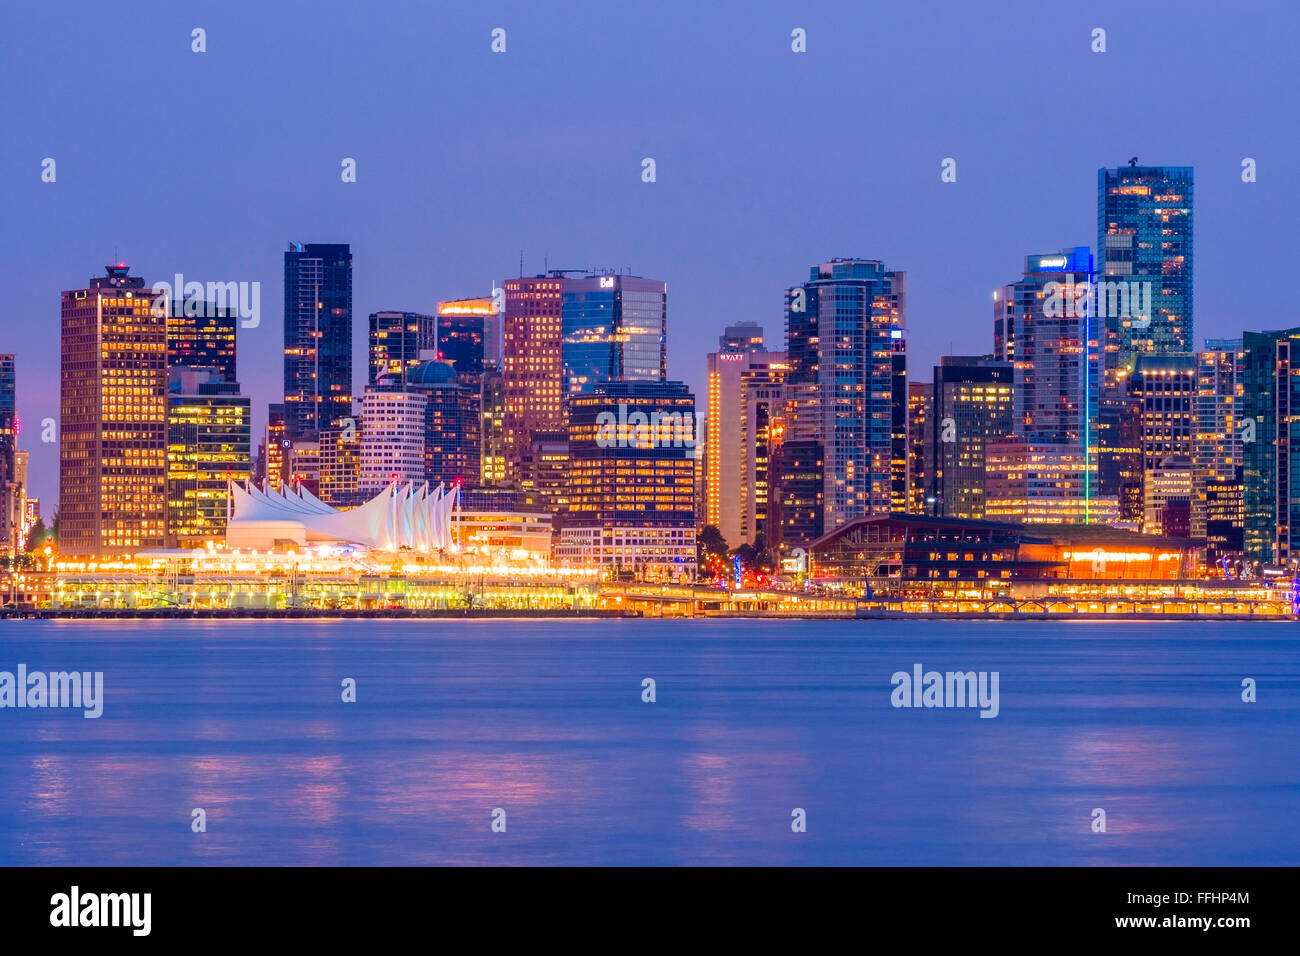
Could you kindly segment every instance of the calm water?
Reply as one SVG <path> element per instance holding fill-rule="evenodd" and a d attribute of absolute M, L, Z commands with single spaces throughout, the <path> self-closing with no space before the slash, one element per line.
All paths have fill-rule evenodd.
<path fill-rule="evenodd" d="M 88 721 L 76 710 L 0 710 L 0 864 L 425 864 L 462 863 L 725 864 L 1300 864 L 1300 626 L 1285 624 L 614 621 L 118 623 L 0 622 L 0 670 L 101 670 L 105 681 L 104 716 Z M 974 709 L 894 709 L 889 676 L 916 663 L 935 669 L 1000 671 L 1000 716 L 982 720 Z M 1257 679 L 1259 702 L 1240 702 L 1242 677 Z M 1107 810 L 1107 833 L 1090 832 L 1094 807 Z M 355 678 L 358 702 L 342 703 L 340 681 Z M 194 807 L 207 811 L 207 833 L 190 832 Z M 790 831 L 795 806 L 807 810 L 807 833 Z M 657 702 L 641 702 L 642 678 L 656 680 Z M 491 832 L 492 810 L 506 809 L 506 833 Z"/>

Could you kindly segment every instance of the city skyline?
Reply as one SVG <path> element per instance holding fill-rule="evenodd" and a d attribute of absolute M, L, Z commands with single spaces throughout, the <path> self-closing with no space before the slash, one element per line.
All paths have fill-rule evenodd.
<path fill-rule="evenodd" d="M 648 11 L 609 10 L 589 26 L 558 25 L 537 9 L 507 4 L 496 12 L 510 36 L 506 54 L 489 53 L 491 22 L 467 10 L 415 12 L 416 29 L 400 38 L 349 12 L 285 45 L 291 13 L 265 9 L 235 30 L 230 14 L 144 8 L 65 36 L 73 82 L 37 88 L 15 111 L 11 149 L 0 158 L 0 191 L 25 233 L 5 232 L 3 252 L 20 279 L 4 349 L 17 355 L 18 399 L 34 494 L 53 503 L 58 446 L 35 440 L 42 419 L 57 418 L 57 331 L 52 321 L 54 292 L 80 287 L 107 262 L 124 260 L 149 283 L 181 272 L 198 280 L 262 282 L 262 322 L 240 330 L 241 384 L 253 401 L 254 433 L 260 435 L 280 378 L 280 255 L 288 238 L 351 244 L 356 278 L 353 312 L 354 395 L 359 393 L 367 314 L 390 309 L 430 313 L 446 297 L 489 293 L 492 284 L 524 272 L 613 264 L 669 284 L 668 377 L 705 393 L 705 356 L 725 326 L 744 319 L 777 329 L 782 291 L 807 263 L 841 255 L 876 258 L 908 274 L 911 378 L 946 354 L 986 353 L 989 293 L 1018 273 L 1023 254 L 1096 242 L 1095 173 L 1128 162 L 1183 164 L 1197 169 L 1197 274 L 1195 341 L 1294 325 L 1275 289 L 1238 276 L 1285 268 L 1285 211 L 1293 198 L 1287 131 L 1263 120 L 1287 112 L 1286 62 L 1265 37 L 1279 22 L 1196 7 L 1178 18 L 1116 4 L 1055 16 L 1023 3 L 994 27 L 977 11 L 838 11 L 825 8 L 696 11 L 685 35 Z M 167 156 L 147 136 L 101 151 L 69 135 L 79 117 L 96 117 L 99 105 L 69 99 L 65 91 L 102 83 L 139 111 L 245 132 L 247 149 Z M 834 88 L 889 84 L 900 129 L 890 150 L 871 149 L 867 128 L 841 132 L 841 150 L 798 149 L 808 98 Z M 344 51 L 352 55 L 384 46 L 387 73 L 344 67 L 329 109 L 355 118 L 346 135 L 311 133 L 323 113 L 275 114 L 259 92 L 268 84 L 304 89 L 321 49 Z M 1089 88 L 1080 106 L 1174 73 L 1182 94 L 1162 100 L 1159 128 L 1123 111 L 1079 137 L 1049 135 L 1037 108 L 1058 104 L 1061 89 Z M 1257 47 L 1248 73 L 1208 61 L 1189 71 L 1177 53 L 1209 29 L 1228 52 Z M 1049 68 L 1059 83 L 1010 83 L 982 69 L 991 50 L 1012 44 L 1026 69 Z M 475 107 L 438 97 L 427 122 L 397 123 L 412 98 L 454 81 L 476 86 Z M 441 54 L 414 92 L 383 99 L 405 76 L 401 55 L 436 39 Z M 526 160 L 512 150 L 427 149 L 433 142 L 490 143 L 509 132 L 534 144 Z M 185 214 L 120 218 L 117 198 L 133 192 Z M 19 45 L 0 67 L 0 76 L 40 75 L 36 48 Z M 536 75 L 547 57 L 589 58 L 591 66 L 539 84 Z M 52 29 L 51 13 L 25 9 L 12 15 L 14 35 Z M 116 35 L 147 43 L 155 54 L 137 64 L 105 42 Z M 560 117 L 540 106 L 560 95 L 584 105 Z M 208 52 L 191 53 L 188 32 L 196 23 L 208 30 Z M 991 125 L 988 105 L 998 102 L 1025 117 Z M 1108 52 L 1092 53 L 1088 34 L 1096 25 L 1108 29 Z M 793 54 L 788 37 L 793 26 L 808 30 L 808 53 Z M 1242 183 L 1240 163 L 1248 156 L 1259 161 L 1259 182 Z M 1007 131 L 1029 135 L 1032 146 L 1008 155 Z M 338 164 L 356 158 L 357 182 L 341 183 Z M 58 160 L 57 182 L 40 182 L 44 157 Z M 957 182 L 940 181 L 940 162 L 957 159 Z M 158 67 L 184 79 L 171 88 L 155 83 Z M 640 178 L 645 156 L 657 159 L 656 182 Z M 860 58 L 854 37 L 870 37 L 873 59 Z M 691 68 L 655 70 L 663 55 Z M 722 46 L 726 65 L 704 66 Z M 617 37 L 608 51 L 592 39 Z"/>

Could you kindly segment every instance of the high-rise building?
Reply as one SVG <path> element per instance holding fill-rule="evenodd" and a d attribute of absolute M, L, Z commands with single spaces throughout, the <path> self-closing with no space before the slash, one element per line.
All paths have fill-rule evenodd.
<path fill-rule="evenodd" d="M 1243 336 L 1243 417 L 1242 421 L 1243 467 L 1244 550 L 1247 560 L 1268 564 L 1286 564 L 1296 555 L 1293 529 L 1300 528 L 1300 495 L 1294 488 L 1300 473 L 1300 327 L 1284 330 L 1258 333 L 1246 332 Z"/>
<path fill-rule="evenodd" d="M 1226 509 L 1226 496 L 1234 486 L 1239 487 L 1242 464 L 1242 408 L 1244 396 L 1244 350 L 1242 340 L 1208 339 L 1203 351 L 1197 353 L 1196 426 L 1193 447 L 1193 489 L 1190 532 L 1193 537 L 1207 537 L 1208 491 L 1210 485 L 1217 485 L 1218 509 L 1221 515 Z M 1213 559 L 1207 548 L 1207 559 Z"/>
<path fill-rule="evenodd" d="M 492 322 L 496 317 L 493 298 L 483 297 L 438 302 L 436 346 L 438 359 L 452 363 L 462 383 L 477 387 L 486 365 L 494 364 L 494 360 L 488 350 Z"/>
<path fill-rule="evenodd" d="M 421 391 L 426 395 L 424 437 L 425 479 L 434 484 L 477 486 L 480 479 L 481 460 L 479 405 L 480 397 L 478 385 L 467 385 L 462 382 L 453 364 L 448 361 L 433 360 L 425 362 L 408 374 L 408 389 Z"/>
<path fill-rule="evenodd" d="M 268 416 L 265 437 L 263 443 L 265 458 L 265 479 L 273 490 L 280 490 L 285 473 L 287 450 L 291 442 L 287 435 L 286 406 L 282 403 L 271 403 L 268 407 Z"/>
<path fill-rule="evenodd" d="M 227 520 L 228 482 L 248 481 L 251 473 L 251 408 L 249 398 L 240 394 L 238 383 L 225 380 L 220 369 L 175 367 L 168 370 L 169 384 L 167 419 L 167 536 L 170 547 L 192 548 L 223 539 Z"/>
<path fill-rule="evenodd" d="M 16 369 L 14 354 L 0 354 L 0 482 L 12 480 L 14 472 L 13 457 L 16 449 L 18 425 L 16 398 Z"/>
<path fill-rule="evenodd" d="M 129 266 L 120 263 L 107 267 L 106 275 L 92 279 L 87 288 L 62 292 L 61 353 L 59 546 L 62 555 L 92 558 L 130 554 L 164 545 L 167 515 L 166 480 L 167 324 L 165 312 L 156 314 L 142 278 L 129 275 Z"/>
<path fill-rule="evenodd" d="M 757 546 L 762 543 L 764 551 L 772 546 L 776 511 L 773 505 L 773 491 L 776 481 L 774 470 L 784 427 L 785 391 L 784 380 L 789 368 L 784 353 L 765 353 L 776 357 L 767 364 L 753 363 L 742 375 L 741 404 L 741 446 L 744 462 L 741 484 L 741 528 L 743 541 Z M 701 459 L 703 449 L 696 447 L 696 456 Z"/>
<path fill-rule="evenodd" d="M 1129 396 L 1126 378 L 1114 390 L 1103 394 L 1099 409 L 1097 452 L 1097 492 L 1099 497 L 1116 500 L 1116 521 L 1122 526 L 1135 530 L 1140 527 L 1143 515 L 1142 415 L 1140 401 Z"/>
<path fill-rule="evenodd" d="M 287 437 L 311 439 L 322 429 L 342 427 L 352 408 L 352 257 L 349 244 L 313 244 L 291 243 L 284 257 L 284 400 Z"/>
<path fill-rule="evenodd" d="M 980 519 L 985 517 L 986 489 L 986 445 L 1015 433 L 1014 367 L 1011 362 L 994 360 L 991 356 L 944 356 L 934 370 L 931 439 L 934 465 L 927 497 L 933 499 L 932 514 L 955 518 Z"/>
<path fill-rule="evenodd" d="M 905 328 L 905 276 L 875 260 L 836 259 L 811 266 L 809 282 L 786 290 L 787 353 L 789 364 L 781 481 L 785 498 L 780 504 L 783 543 L 792 544 L 813 530 L 819 536 L 860 515 L 889 512 L 899 501 L 899 459 L 905 461 L 906 428 L 898 425 L 899 414 L 905 422 L 906 393 L 898 388 L 897 353 Z M 810 523 L 807 513 L 815 501 L 822 514 Z M 814 469 L 820 473 L 820 491 L 813 490 Z"/>
<path fill-rule="evenodd" d="M 0 554 L 11 555 L 19 550 L 22 524 L 24 489 L 17 480 L 16 470 L 17 442 L 19 426 L 16 404 L 16 385 L 15 360 L 13 354 L 0 354 Z"/>
<path fill-rule="evenodd" d="M 320 493 L 320 481 L 321 447 L 319 437 L 309 439 L 305 438 L 291 439 L 285 458 L 285 481 L 289 487 L 302 487 L 319 497 Z"/>
<path fill-rule="evenodd" d="M 1143 528 L 1146 533 L 1185 538 L 1190 534 L 1194 488 L 1193 463 L 1190 457 L 1175 454 L 1166 456 L 1144 476 L 1144 507 Z"/>
<path fill-rule="evenodd" d="M 907 415 L 909 436 L 908 455 L 908 512 L 915 514 L 933 514 L 928 501 L 931 484 L 930 477 L 934 469 L 932 424 L 933 414 L 933 382 L 916 382 L 908 384 L 908 411 Z"/>
<path fill-rule="evenodd" d="M 784 398 L 783 382 L 789 367 L 784 354 L 753 349 L 755 339 L 761 346 L 762 332 L 756 325 L 746 340 L 747 348 L 707 354 L 708 394 L 704 464 L 705 500 L 704 524 L 716 526 L 731 547 L 754 542 L 757 533 L 767 531 L 771 427 L 782 418 Z"/>
<path fill-rule="evenodd" d="M 1084 457 L 1081 446 L 1073 443 L 1031 443 L 1019 435 L 988 442 L 984 450 L 986 471 L 984 517 L 989 520 L 1023 523 L 1073 524 L 1090 523 L 1107 524 L 1115 519 L 1114 499 L 1089 498 L 1086 493 L 1091 465 Z"/>
<path fill-rule="evenodd" d="M 221 308 L 214 302 L 205 302 L 201 299 L 172 299 L 167 310 L 167 368 L 210 368 L 221 381 L 237 382 L 236 341 L 238 318 L 236 311 Z"/>
<path fill-rule="evenodd" d="M 369 368 L 367 384 L 373 386 L 380 376 L 401 377 L 407 369 L 419 364 L 421 351 L 436 350 L 436 317 L 413 312 L 395 311 L 380 311 L 369 315 Z"/>
<path fill-rule="evenodd" d="M 322 430 L 318 439 L 320 454 L 318 495 L 323 502 L 339 509 L 347 509 L 364 503 L 360 490 L 361 426 L 350 428 Z"/>
<path fill-rule="evenodd" d="M 781 549 L 796 548 L 821 538 L 825 527 L 825 506 L 824 462 L 821 442 L 789 440 L 790 432 L 788 426 L 783 426 L 778 437 L 774 442 L 771 468 L 772 486 L 770 498 L 769 545 Z M 787 400 L 787 417 L 789 413 L 789 404 Z"/>
<path fill-rule="evenodd" d="M 1205 560 L 1207 565 L 1235 571 L 1244 557 L 1244 500 L 1243 469 L 1239 466 L 1234 475 L 1227 479 L 1209 481 L 1205 486 L 1205 539 L 1206 543 Z"/>
<path fill-rule="evenodd" d="M 909 489 L 908 483 L 910 435 L 908 425 L 907 357 L 906 329 L 895 329 L 890 331 L 892 381 L 891 386 L 891 476 L 890 509 L 896 513 L 906 513 L 908 505 Z"/>
<path fill-rule="evenodd" d="M 364 392 L 360 454 L 360 485 L 363 496 L 371 496 L 394 480 L 477 486 L 480 469 L 478 391 L 460 383 L 452 363 L 432 359 L 433 353 L 426 350 L 422 364 L 406 371 L 404 381 L 384 375 Z"/>
<path fill-rule="evenodd" d="M 1092 305 L 1093 258 L 1088 247 L 1076 247 L 1057 253 L 1025 256 L 1022 279 L 994 291 L 994 359 L 1013 363 L 1015 370 L 1015 433 L 1037 443 L 1078 443 L 1090 454 L 1096 438 L 1101 378 L 1101 347 L 1106 329 L 1096 327 Z"/>
<path fill-rule="evenodd" d="M 519 487 L 521 506 L 534 512 L 556 515 L 566 511 L 569 503 L 569 482 L 570 474 L 569 435 L 567 431 L 533 431 L 524 450 L 519 471 Z"/>
<path fill-rule="evenodd" d="M 592 390 L 598 384 L 626 381 L 664 381 L 666 377 L 666 288 L 665 282 L 627 275 L 607 273 L 564 278 L 562 306 L 562 358 L 566 393 L 571 394 Z"/>
<path fill-rule="evenodd" d="M 565 429 L 563 398 L 562 323 L 563 275 L 554 274 L 507 280 L 503 283 L 504 297 L 502 370 L 504 398 L 504 432 L 506 447 L 506 480 L 518 486 L 522 484 L 522 464 L 536 433 L 562 433 Z"/>
<path fill-rule="evenodd" d="M 1133 371 L 1136 355 L 1193 352 L 1193 171 L 1192 167 L 1141 166 L 1134 159 L 1129 166 L 1098 170 L 1098 217 L 1097 270 L 1100 282 L 1120 284 L 1115 295 L 1098 294 L 1097 311 L 1105 327 L 1105 385 L 1110 388 Z M 1134 293 L 1147 303 L 1142 309 L 1132 307 Z M 1119 292 L 1129 296 L 1128 308 L 1116 303 Z"/>
<path fill-rule="evenodd" d="M 13 354 L 0 354 L 0 555 L 10 557 L 18 553 L 23 543 L 25 522 L 26 496 L 25 453 L 16 449 L 20 425 L 17 413 L 15 360 Z"/>
<path fill-rule="evenodd" d="M 1161 533 L 1151 524 L 1157 520 L 1157 501 L 1172 494 L 1181 497 L 1181 493 L 1171 490 L 1181 478 L 1175 479 L 1174 472 L 1186 469 L 1189 486 L 1191 481 L 1191 463 L 1194 455 L 1197 424 L 1197 361 L 1194 354 L 1139 354 L 1127 383 L 1128 396 L 1135 402 L 1139 414 L 1144 511 L 1143 529 L 1148 533 Z M 1158 469 L 1161 473 L 1158 485 L 1154 478 Z"/>
<path fill-rule="evenodd" d="M 30 504 L 35 500 L 39 512 L 39 500 L 27 499 L 29 452 L 19 449 L 14 452 L 13 478 L 0 487 L 0 504 L 4 508 L 0 515 L 0 553 L 10 557 L 22 551 L 27 541 L 27 536 L 34 518 L 29 517 Z"/>
<path fill-rule="evenodd" d="M 481 441 L 480 464 L 480 485 L 487 487 L 501 485 L 506 478 L 505 395 L 503 375 L 497 366 L 490 364 L 485 367 L 480 386 L 480 431 Z"/>
<path fill-rule="evenodd" d="M 723 335 L 719 337 L 719 352 L 727 352 L 764 351 L 764 331 L 762 326 L 755 322 L 749 321 L 742 321 L 725 327 Z"/>
<path fill-rule="evenodd" d="M 600 567 L 609 574 L 624 574 L 639 578 L 684 581 L 693 579 L 696 561 L 694 491 L 695 397 L 683 383 L 667 381 L 606 382 L 570 397 L 570 424 L 571 488 L 568 514 L 556 546 L 556 556 L 562 563 Z"/>
<path fill-rule="evenodd" d="M 390 385 L 382 378 L 376 385 L 367 387 L 363 393 L 360 456 L 360 492 L 364 500 L 385 489 L 393 480 L 421 482 L 425 481 L 425 421 L 428 396 L 423 392 Z"/>

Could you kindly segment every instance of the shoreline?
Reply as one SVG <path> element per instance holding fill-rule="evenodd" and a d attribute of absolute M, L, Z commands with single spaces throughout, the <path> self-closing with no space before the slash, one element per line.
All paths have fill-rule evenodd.
<path fill-rule="evenodd" d="M 31 608 L 0 613 L 1 620 L 98 620 L 121 619 L 152 620 L 380 620 L 451 619 L 634 619 L 680 621 L 703 620 L 828 620 L 891 621 L 921 620 L 982 621 L 1136 621 L 1297 623 L 1295 616 L 1268 615 L 1135 612 L 1122 613 L 972 612 L 913 612 L 868 610 L 846 613 L 790 613 L 770 612 L 698 613 L 694 615 L 651 615 L 635 609 L 509 609 L 505 608 L 411 609 L 170 609 L 71 609 Z"/>

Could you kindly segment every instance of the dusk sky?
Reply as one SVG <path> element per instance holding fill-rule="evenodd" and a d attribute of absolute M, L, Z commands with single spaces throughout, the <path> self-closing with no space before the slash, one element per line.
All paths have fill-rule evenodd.
<path fill-rule="evenodd" d="M 16 352 L 22 447 L 32 452 L 29 493 L 40 497 L 47 522 L 57 503 L 58 445 L 40 443 L 41 419 L 58 417 L 60 291 L 83 287 L 117 256 L 146 280 L 257 281 L 262 285 L 261 327 L 240 331 L 239 379 L 254 403 L 255 446 L 269 403 L 282 397 L 282 260 L 287 241 L 351 243 L 354 261 L 354 382 L 364 385 L 366 316 L 382 308 L 432 312 L 438 299 L 485 295 L 503 278 L 555 268 L 612 267 L 668 282 L 669 373 L 704 395 L 705 357 L 726 324 L 749 319 L 764 325 L 770 347 L 782 348 L 782 291 L 829 257 L 872 257 L 906 273 L 911 378 L 926 381 L 940 355 L 992 349 L 992 289 L 1019 277 L 1024 255 L 1096 243 L 1096 169 L 1127 162 L 1195 166 L 1195 340 L 1300 324 L 1290 286 L 1297 204 L 1297 3 L 1003 2 L 995 4 L 817 2 L 490 3 L 38 3 L 7 0 L 0 18 L 3 147 L 0 151 L 0 242 L 11 284 L 0 308 L 0 352 Z M 340 182 L 342 158 L 357 159 L 357 183 Z M 957 159 L 957 183 L 940 182 L 943 158 Z M 191 53 L 192 28 L 207 30 L 207 53 Z M 1257 160 L 1258 182 L 1242 183 L 1242 158 Z M 642 158 L 656 159 L 657 183 L 641 182 Z M 1106 29 L 1107 53 L 1091 52 L 1091 30 Z M 807 53 L 791 52 L 793 28 L 807 30 Z M 491 30 L 506 29 L 506 53 L 491 53 Z M 41 182 L 43 158 L 57 160 L 57 182 Z"/>

